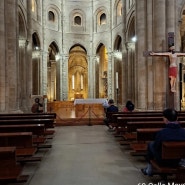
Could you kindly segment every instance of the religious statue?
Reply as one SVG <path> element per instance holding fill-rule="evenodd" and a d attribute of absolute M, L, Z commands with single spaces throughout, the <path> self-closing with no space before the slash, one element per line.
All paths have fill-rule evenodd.
<path fill-rule="evenodd" d="M 181 56 L 185 56 L 185 53 L 176 52 L 174 46 L 170 46 L 169 51 L 167 52 L 160 52 L 162 53 L 156 52 L 150 52 L 150 55 L 155 56 L 168 56 L 170 61 L 169 71 L 169 75 L 168 73 L 170 80 L 171 92 L 176 92 L 175 88 L 177 73 L 177 57 Z"/>

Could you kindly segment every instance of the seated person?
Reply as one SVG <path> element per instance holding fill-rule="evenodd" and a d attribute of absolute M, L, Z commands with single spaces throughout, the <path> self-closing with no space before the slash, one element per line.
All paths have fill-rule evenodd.
<path fill-rule="evenodd" d="M 105 114 L 107 111 L 108 106 L 109 108 L 108 100 L 105 100 L 102 104 L 102 105 L 104 109 Z"/>
<path fill-rule="evenodd" d="M 114 105 L 114 100 L 112 99 L 111 98 L 108 102 L 109 106 L 107 108 L 106 113 L 113 112 L 118 112 L 118 107 Z M 108 114 L 106 114 L 106 118 L 104 120 L 105 125 L 109 128 L 110 131 L 114 129 L 113 128 L 110 124 L 110 119 L 108 118 Z"/>
<path fill-rule="evenodd" d="M 43 105 L 40 103 L 40 99 L 39 98 L 35 98 L 35 103 L 33 104 L 31 109 L 32 113 L 42 113 L 43 111 Z"/>
<path fill-rule="evenodd" d="M 134 103 L 133 105 L 132 101 L 128 100 L 126 103 L 126 105 L 123 109 L 123 112 L 132 112 L 134 109 Z"/>
<path fill-rule="evenodd" d="M 164 118 L 163 119 L 166 124 L 166 127 L 159 131 L 156 135 L 156 139 L 148 144 L 146 160 L 147 160 L 148 164 L 146 168 L 142 169 L 141 170 L 144 175 L 148 175 L 151 176 L 152 174 L 152 165 L 150 164 L 150 160 L 154 159 L 159 163 L 168 166 L 177 166 L 180 160 L 163 160 L 161 154 L 162 156 L 162 142 L 165 141 L 185 141 L 185 129 L 181 127 L 177 120 L 178 117 L 177 112 L 176 110 L 168 108 L 169 109 L 164 110 L 163 113 Z"/>

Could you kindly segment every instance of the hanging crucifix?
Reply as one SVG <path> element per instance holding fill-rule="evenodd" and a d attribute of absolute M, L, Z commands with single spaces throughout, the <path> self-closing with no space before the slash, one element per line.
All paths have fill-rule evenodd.
<path fill-rule="evenodd" d="M 170 79 L 171 92 L 176 92 L 175 87 L 176 83 L 177 71 L 177 57 L 181 56 L 185 56 L 185 53 L 176 52 L 174 46 L 172 46 L 170 47 L 168 52 L 164 52 L 160 53 L 156 52 L 151 52 L 150 55 L 155 56 L 168 56 L 169 58 L 170 63 L 169 68 L 168 74 Z"/>
<path fill-rule="evenodd" d="M 183 53 L 175 51 L 174 45 L 175 44 L 171 43 L 169 45 L 169 51 L 167 52 L 145 52 L 144 55 L 147 56 L 145 55 L 158 56 L 165 56 L 169 57 L 170 64 L 169 67 L 168 75 L 170 80 L 170 84 L 171 92 L 176 92 L 176 86 L 177 70 L 177 57 L 184 56 L 185 56 L 185 53 Z M 171 39 L 167 40 L 170 41 L 170 40 Z"/>

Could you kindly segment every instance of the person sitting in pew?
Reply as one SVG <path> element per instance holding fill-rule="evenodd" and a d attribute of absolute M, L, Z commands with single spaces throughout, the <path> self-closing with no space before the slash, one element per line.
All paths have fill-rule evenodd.
<path fill-rule="evenodd" d="M 176 110 L 174 109 L 168 108 L 163 111 L 163 119 L 166 124 L 166 127 L 159 131 L 156 135 L 155 140 L 151 142 L 148 144 L 147 153 L 146 159 L 148 163 L 146 168 L 140 170 L 145 175 L 152 176 L 152 165 L 150 164 L 150 160 L 156 159 L 157 163 L 167 166 L 176 166 L 179 164 L 180 160 L 162 160 L 162 142 L 165 141 L 185 141 L 185 129 L 181 127 L 177 120 L 178 118 L 178 114 Z"/>
<path fill-rule="evenodd" d="M 118 107 L 114 105 L 114 101 L 115 100 L 111 99 L 108 101 L 109 107 L 107 107 L 106 113 L 113 112 L 118 112 Z M 109 131 L 114 131 L 113 128 L 110 123 L 110 120 L 107 116 L 106 114 L 106 118 L 104 120 L 105 125 L 109 128 Z"/>
<path fill-rule="evenodd" d="M 132 112 L 133 111 L 135 107 L 133 103 L 131 103 L 133 102 L 129 100 L 126 102 L 126 106 L 123 108 L 123 112 Z"/>
<path fill-rule="evenodd" d="M 40 99 L 39 98 L 35 98 L 35 103 L 33 104 L 31 109 L 32 113 L 42 113 L 43 111 L 43 104 L 40 103 Z"/>

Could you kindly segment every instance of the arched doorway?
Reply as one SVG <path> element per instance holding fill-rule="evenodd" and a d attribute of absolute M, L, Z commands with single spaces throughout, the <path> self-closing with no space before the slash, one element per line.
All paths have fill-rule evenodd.
<path fill-rule="evenodd" d="M 68 89 L 69 95 L 68 93 L 68 98 L 70 101 L 79 98 L 87 98 L 88 96 L 88 73 L 87 54 L 85 48 L 79 45 L 75 45 L 70 49 L 69 54 L 68 73 Z"/>
<path fill-rule="evenodd" d="M 56 59 L 59 52 L 58 48 L 55 42 L 52 42 L 49 47 L 48 50 L 48 54 L 47 69 L 47 83 L 48 81 L 47 88 L 47 95 L 48 101 L 52 102 L 53 101 L 59 100 L 59 69 L 58 65 L 59 65 Z"/>
<path fill-rule="evenodd" d="M 32 95 L 40 95 L 41 92 L 40 91 L 41 84 L 40 81 L 40 61 L 41 63 L 40 58 L 40 41 L 38 36 L 37 33 L 33 33 L 32 38 Z"/>
<path fill-rule="evenodd" d="M 106 47 L 102 44 L 100 44 L 97 50 L 97 56 L 96 73 L 95 77 L 96 79 L 96 98 L 107 98 L 108 96 L 108 84 L 107 86 L 108 80 L 108 58 L 107 51 Z"/>
<path fill-rule="evenodd" d="M 118 35 L 116 38 L 114 45 L 114 77 L 115 91 L 116 91 L 115 93 L 116 97 L 115 99 L 117 103 L 118 104 L 122 102 L 122 94 L 121 96 L 122 88 L 122 40 L 121 36 Z"/>

